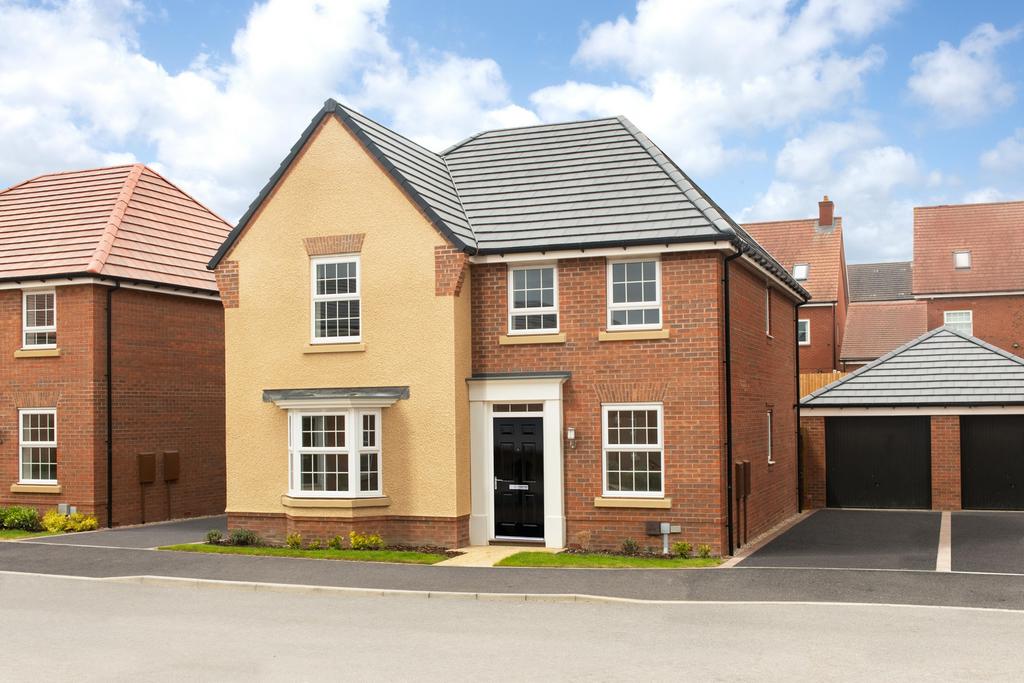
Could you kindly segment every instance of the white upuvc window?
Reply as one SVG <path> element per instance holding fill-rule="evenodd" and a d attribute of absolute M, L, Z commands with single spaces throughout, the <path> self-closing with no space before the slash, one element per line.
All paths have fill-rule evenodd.
<path fill-rule="evenodd" d="M 296 497 L 323 497 L 332 498 L 375 497 L 382 496 L 380 411 L 376 409 L 354 409 L 350 410 L 316 412 L 295 410 L 289 411 L 289 495 Z"/>
<path fill-rule="evenodd" d="M 963 310 L 959 311 L 944 311 L 944 325 L 963 334 L 973 337 L 973 314 L 971 310 Z"/>
<path fill-rule="evenodd" d="M 19 483 L 57 485 L 57 456 L 56 409 L 24 409 L 19 411 Z"/>
<path fill-rule="evenodd" d="M 55 290 L 28 290 L 23 292 L 23 328 L 22 343 L 24 349 L 49 349 L 56 348 L 56 319 Z"/>
<path fill-rule="evenodd" d="M 311 260 L 311 342 L 315 344 L 357 342 L 361 339 L 360 263 L 358 255 L 319 257 Z"/>
<path fill-rule="evenodd" d="M 607 287 L 608 317 L 607 324 L 609 330 L 658 329 L 662 328 L 661 295 L 661 270 L 660 261 L 656 258 L 608 261 Z"/>
<path fill-rule="evenodd" d="M 799 319 L 798 322 L 797 336 L 799 345 L 810 345 L 811 341 L 810 332 L 810 319 Z"/>
<path fill-rule="evenodd" d="M 602 406 L 603 484 L 603 495 L 611 497 L 662 497 L 664 493 L 663 458 L 663 409 L 660 403 L 646 404 L 611 404 Z"/>
<path fill-rule="evenodd" d="M 557 266 L 549 265 L 511 268 L 509 272 L 509 335 L 557 333 L 559 328 L 558 313 L 558 285 Z"/>

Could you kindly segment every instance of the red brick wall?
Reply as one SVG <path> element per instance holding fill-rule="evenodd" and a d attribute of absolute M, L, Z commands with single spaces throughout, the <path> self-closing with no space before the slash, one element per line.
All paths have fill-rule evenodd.
<path fill-rule="evenodd" d="M 824 508 L 826 503 L 826 478 L 825 417 L 804 415 L 800 417 L 801 429 L 802 464 L 803 488 L 803 509 L 809 509 Z"/>
<path fill-rule="evenodd" d="M 223 513 L 225 506 L 224 357 L 223 311 L 220 302 L 123 289 L 113 293 L 114 462 L 114 524 L 127 524 Z M 138 453 L 157 453 L 157 480 L 144 486 L 138 483 Z M 179 480 L 165 484 L 163 477 L 164 450 L 179 451 L 180 473 Z"/>
<path fill-rule="evenodd" d="M 828 306 L 799 307 L 798 318 L 810 320 L 811 336 L 811 344 L 807 346 L 800 346 L 800 373 L 830 372 L 837 367 L 838 350 L 837 344 L 841 342 L 841 334 L 835 333 L 837 323 L 833 308 Z"/>
<path fill-rule="evenodd" d="M 304 544 L 315 538 L 327 541 L 340 534 L 347 544 L 349 531 L 379 534 L 388 545 L 408 545 L 417 546 L 430 545 L 448 548 L 461 548 L 469 545 L 468 516 L 454 518 L 432 517 L 366 517 L 354 519 L 323 517 L 294 517 L 282 514 L 262 513 L 237 513 L 231 512 L 228 521 L 228 529 L 244 528 L 257 532 L 262 540 L 272 543 L 283 543 L 287 535 L 293 533 L 302 534 Z"/>
<path fill-rule="evenodd" d="M 931 416 L 931 475 L 932 509 L 945 510 L 959 510 L 961 506 L 961 465 L 960 416 Z"/>
<path fill-rule="evenodd" d="M 222 302 L 223 308 L 237 308 L 239 305 L 239 266 L 238 261 L 222 260 L 215 270 L 215 275 Z"/>
<path fill-rule="evenodd" d="M 973 335 L 989 343 L 1015 354 L 1024 356 L 1024 296 L 992 296 L 968 298 L 941 298 L 928 300 L 928 328 L 932 329 L 944 325 L 944 312 L 951 310 L 973 310 Z"/>
<path fill-rule="evenodd" d="M 626 537 L 655 546 L 659 539 L 645 537 L 645 521 L 670 521 L 683 527 L 676 540 L 710 544 L 718 554 L 725 544 L 725 513 L 722 497 L 722 363 L 720 329 L 721 307 L 721 257 L 715 253 L 665 254 L 662 261 L 664 321 L 672 336 L 664 340 L 599 342 L 598 333 L 606 328 L 606 262 L 603 257 L 559 261 L 560 328 L 568 340 L 562 345 L 499 345 L 498 337 L 507 333 L 507 270 L 505 264 L 473 265 L 473 373 L 557 370 L 571 371 L 572 377 L 563 387 L 564 426 L 576 428 L 576 449 L 565 448 L 567 542 L 617 549 Z M 602 495 L 601 398 L 625 392 L 642 401 L 664 401 L 664 438 L 665 496 L 672 498 L 672 509 L 655 510 L 594 507 L 594 498 Z"/>
<path fill-rule="evenodd" d="M 464 280 L 466 276 L 467 258 L 465 253 L 453 247 L 446 245 L 439 245 L 434 248 L 435 260 L 435 296 L 459 296 Z"/>
<path fill-rule="evenodd" d="M 147 486 L 145 521 L 223 512 L 224 505 L 223 312 L 219 302 L 122 289 L 114 293 L 114 396 L 115 462 L 114 523 L 136 523 L 143 520 L 136 454 L 147 451 L 158 452 L 158 482 Z M 14 351 L 20 347 L 21 321 L 21 292 L 14 289 L 0 292 L 0 505 L 31 504 L 43 511 L 64 502 L 106 521 L 106 286 L 58 286 L 56 295 L 59 357 L 14 359 Z M 18 408 L 57 407 L 58 478 L 62 489 L 60 494 L 11 493 L 10 485 L 18 481 Z M 162 451 L 179 450 L 181 461 L 181 478 L 169 487 L 162 482 Z"/>
<path fill-rule="evenodd" d="M 771 289 L 772 336 L 765 335 L 765 282 L 763 277 L 735 262 L 730 265 L 730 289 L 732 332 L 733 462 L 750 460 L 752 493 L 747 500 L 745 539 L 751 539 L 797 512 L 797 470 L 795 405 L 797 400 L 796 373 L 795 303 L 776 288 Z M 773 412 L 772 464 L 768 463 L 767 409 Z M 740 516 L 737 514 L 736 532 L 740 531 Z"/>
<path fill-rule="evenodd" d="M 96 493 L 106 485 L 94 467 L 93 454 L 102 452 L 105 444 L 105 423 L 100 416 L 105 400 L 103 357 L 96 354 L 92 344 L 93 336 L 103 327 L 105 300 L 102 289 L 91 285 L 57 287 L 56 294 L 59 357 L 15 358 L 13 353 L 21 348 L 22 314 L 22 290 L 0 290 L 0 505 L 32 505 L 43 511 L 60 503 L 76 504 L 80 511 L 91 514 L 97 511 Z M 18 409 L 32 407 L 57 408 L 57 440 L 58 476 L 62 489 L 60 494 L 13 493 L 9 488 L 19 480 L 19 440 Z"/>

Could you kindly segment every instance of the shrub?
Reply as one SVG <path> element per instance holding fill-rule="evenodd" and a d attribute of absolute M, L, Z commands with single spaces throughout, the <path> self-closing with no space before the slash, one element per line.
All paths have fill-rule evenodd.
<path fill-rule="evenodd" d="M 703 544 L 698 547 L 698 551 L 699 557 L 706 559 L 711 557 L 712 548 L 707 544 Z"/>
<path fill-rule="evenodd" d="M 295 549 L 300 549 L 302 546 L 302 535 L 298 533 L 291 533 L 286 536 L 285 544 L 288 548 Z"/>
<path fill-rule="evenodd" d="M 622 543 L 622 552 L 629 555 L 634 555 L 638 553 L 640 548 L 638 543 L 632 538 L 626 538 Z"/>
<path fill-rule="evenodd" d="M 61 533 L 66 531 L 68 527 L 68 516 L 60 513 L 55 509 L 50 509 L 43 516 L 41 522 L 42 527 L 47 531 L 51 533 Z"/>
<path fill-rule="evenodd" d="M 672 553 L 682 558 L 689 558 L 692 552 L 692 544 L 687 542 L 677 542 L 672 544 Z"/>
<path fill-rule="evenodd" d="M 259 545 L 260 539 L 257 533 L 251 530 L 241 528 L 237 528 L 231 531 L 229 538 L 230 544 L 236 546 L 250 546 Z"/>
<path fill-rule="evenodd" d="M 352 530 L 349 534 L 351 548 L 357 550 L 379 550 L 385 547 L 384 541 L 380 535 L 376 534 L 360 534 Z"/>
<path fill-rule="evenodd" d="M 89 516 L 79 512 L 75 512 L 68 516 L 66 525 L 67 531 L 76 532 L 91 531 L 99 528 L 99 523 L 97 518 L 93 516 Z"/>
<path fill-rule="evenodd" d="M 318 550 L 323 548 L 323 541 L 318 538 L 314 538 L 309 541 L 307 548 L 313 550 Z"/>
<path fill-rule="evenodd" d="M 328 547 L 335 550 L 339 550 L 343 548 L 343 539 L 340 535 L 336 535 L 328 541 Z"/>
<path fill-rule="evenodd" d="M 206 542 L 209 544 L 219 544 L 223 537 L 222 532 L 218 529 L 210 529 L 206 534 Z"/>
<path fill-rule="evenodd" d="M 19 529 L 27 531 L 36 531 L 41 528 L 39 512 L 34 508 L 21 506 L 13 506 L 6 509 L 4 515 L 3 524 L 4 528 L 11 529 Z"/>

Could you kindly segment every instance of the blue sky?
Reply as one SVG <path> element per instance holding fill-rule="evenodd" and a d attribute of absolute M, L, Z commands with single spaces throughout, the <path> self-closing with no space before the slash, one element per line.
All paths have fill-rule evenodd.
<path fill-rule="evenodd" d="M 268 0 L 264 2 L 85 0 L 43 3 L 0 0 L 0 64 L 0 186 L 36 173 L 137 160 L 151 164 L 233 221 L 242 212 L 323 100 L 333 95 L 435 150 L 484 128 L 625 113 L 739 221 L 812 216 L 822 193 L 829 193 L 846 222 L 849 261 L 908 259 L 913 205 L 1024 199 L 1024 5 L 1008 2 L 962 2 L 729 0 L 624 2 L 464 2 Z"/>

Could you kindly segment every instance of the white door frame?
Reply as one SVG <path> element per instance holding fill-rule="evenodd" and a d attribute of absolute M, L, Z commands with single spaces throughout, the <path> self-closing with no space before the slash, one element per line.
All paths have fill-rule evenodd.
<path fill-rule="evenodd" d="M 569 377 L 561 374 L 549 376 L 530 375 L 487 378 L 470 378 L 469 383 L 471 445 L 471 496 L 470 545 L 487 545 L 494 537 L 494 488 L 493 403 L 543 403 L 544 535 L 545 547 L 562 548 L 565 544 L 564 483 L 562 441 L 562 385 Z M 515 417 L 516 413 L 499 413 L 498 416 Z"/>

